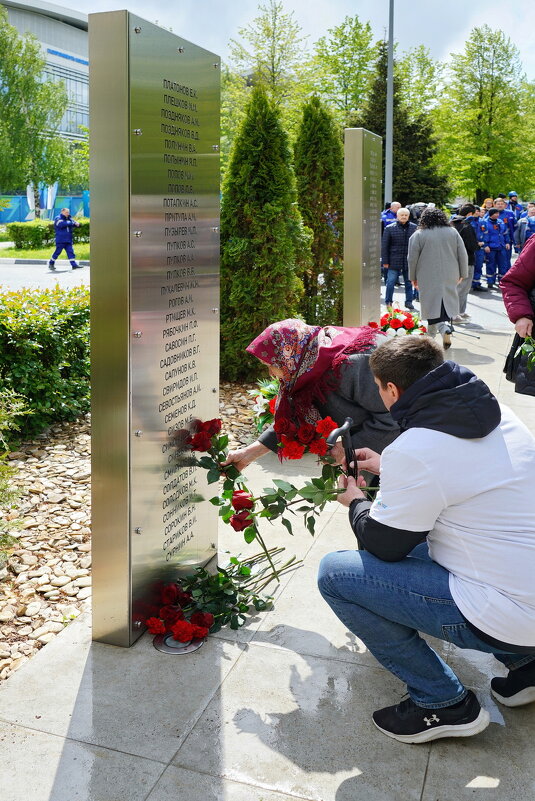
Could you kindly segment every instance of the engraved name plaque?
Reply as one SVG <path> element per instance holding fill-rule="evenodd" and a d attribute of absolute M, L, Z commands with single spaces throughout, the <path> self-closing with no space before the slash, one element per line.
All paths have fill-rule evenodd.
<path fill-rule="evenodd" d="M 363 325 L 372 320 L 378 321 L 380 314 L 380 279 L 381 227 L 380 223 L 382 190 L 381 168 L 382 162 L 382 138 L 362 128 L 345 130 L 344 187 L 344 325 L 353 326 Z"/>
<path fill-rule="evenodd" d="M 178 432 L 186 431 L 193 420 L 218 417 L 219 261 L 219 121 L 220 59 L 213 54 L 126 11 L 90 15 L 90 79 L 92 238 L 91 271 L 92 310 L 94 639 L 128 647 L 143 632 L 143 620 L 156 596 L 156 586 L 207 562 L 214 555 L 217 533 L 217 509 L 205 500 L 214 493 L 206 484 L 206 471 L 182 464 L 173 441 Z"/>

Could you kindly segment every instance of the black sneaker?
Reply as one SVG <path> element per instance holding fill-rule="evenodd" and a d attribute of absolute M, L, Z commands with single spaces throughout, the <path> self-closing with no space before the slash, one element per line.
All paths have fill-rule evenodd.
<path fill-rule="evenodd" d="M 409 697 L 399 704 L 376 711 L 372 716 L 374 724 L 386 735 L 404 743 L 422 743 L 446 737 L 468 737 L 482 732 L 488 725 L 490 721 L 489 713 L 481 707 L 473 691 L 468 691 L 467 695 L 461 703 L 454 706 L 437 709 L 430 709 L 417 706 Z"/>
<path fill-rule="evenodd" d="M 73 270 L 76 269 L 82 269 L 83 267 L 83 265 L 78 264 L 75 264 L 71 265 Z"/>
<path fill-rule="evenodd" d="M 486 292 L 488 288 L 480 285 L 472 285 L 472 291 L 477 292 Z"/>
<path fill-rule="evenodd" d="M 54 271 L 55 271 L 55 264 L 53 261 L 49 261 L 48 268 L 49 270 Z"/>
<path fill-rule="evenodd" d="M 407 304 L 405 304 L 405 309 L 412 310 L 410 311 L 414 311 L 416 310 L 414 305 L 411 303 Z"/>
<path fill-rule="evenodd" d="M 511 671 L 510 670 L 506 678 L 498 677 L 491 679 L 491 691 L 493 696 L 502 704 L 509 707 L 516 707 L 525 705 L 535 701 L 535 660 L 522 667 Z"/>

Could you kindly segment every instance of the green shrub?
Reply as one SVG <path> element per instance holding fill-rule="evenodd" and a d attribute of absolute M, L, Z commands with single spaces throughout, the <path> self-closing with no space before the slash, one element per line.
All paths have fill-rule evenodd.
<path fill-rule="evenodd" d="M 287 135 L 281 125 L 279 112 L 268 100 L 264 90 L 255 85 L 246 116 L 236 138 L 224 185 L 221 212 L 221 374 L 228 379 L 253 378 L 266 371 L 257 360 L 245 353 L 246 345 L 270 323 L 296 315 L 303 292 L 302 274 L 310 261 L 310 243 L 313 233 L 304 227 L 297 205 L 296 189 Z"/>
<path fill-rule="evenodd" d="M 6 441 L 9 433 L 20 428 L 16 418 L 27 413 L 27 409 L 23 398 L 10 391 L 0 391 L 0 442 L 2 446 L 7 447 Z M 15 470 L 5 462 L 5 455 L 1 455 L 0 460 L 0 509 L 9 509 L 19 497 L 19 491 L 13 487 L 11 482 L 15 474 Z M 2 518 L 0 522 L 0 570 L 4 564 L 17 541 L 11 532 L 18 524 Z"/>
<path fill-rule="evenodd" d="M 43 290 L 21 290 L 0 295 L 0 391 L 11 390 L 24 397 L 31 412 L 21 425 L 21 435 L 30 436 L 40 432 L 55 421 L 71 420 L 88 411 L 90 400 L 89 327 L 89 290 L 83 286 L 67 290 L 58 288 Z"/>
<path fill-rule="evenodd" d="M 54 222 L 49 220 L 34 220 L 25 222 L 9 223 L 6 226 L 9 237 L 9 241 L 13 241 L 17 249 L 38 249 L 48 246 L 53 246 L 55 242 L 55 237 Z M 80 227 L 73 227 L 73 242 L 89 242 L 90 234 L 90 220 L 87 218 L 77 218 L 76 221 L 80 223 Z"/>

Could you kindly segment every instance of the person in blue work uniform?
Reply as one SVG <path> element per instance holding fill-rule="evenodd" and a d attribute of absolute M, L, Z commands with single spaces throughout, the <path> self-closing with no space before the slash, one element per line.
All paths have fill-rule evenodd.
<path fill-rule="evenodd" d="M 527 215 L 519 219 L 515 233 L 515 244 L 520 252 L 528 239 L 535 234 L 535 202 L 529 202 L 527 210 Z"/>
<path fill-rule="evenodd" d="M 518 197 L 516 192 L 512 191 L 507 194 L 509 199 L 506 205 L 506 209 L 512 212 L 515 216 L 515 220 L 518 221 L 522 215 L 523 211 L 523 207 L 518 201 Z"/>
<path fill-rule="evenodd" d="M 401 204 L 397 201 L 393 201 L 393 202 L 385 204 L 385 210 L 381 214 L 381 219 L 382 233 L 385 227 L 390 224 L 396 222 L 397 216 L 397 211 L 401 208 Z"/>
<path fill-rule="evenodd" d="M 73 247 L 73 227 L 79 227 L 80 223 L 72 219 L 68 208 L 63 208 L 58 216 L 54 220 L 56 248 L 48 264 L 49 270 L 55 271 L 55 261 L 63 250 L 65 250 L 73 270 L 83 267 L 77 263 Z"/>
<path fill-rule="evenodd" d="M 504 198 L 496 197 L 494 204 L 494 208 L 498 209 L 500 220 L 508 227 L 509 241 L 510 245 L 514 244 L 515 231 L 517 222 L 514 213 L 506 208 L 506 204 Z M 512 251 L 511 246 L 503 252 L 507 263 L 507 269 L 509 269 L 511 265 L 511 259 Z"/>
<path fill-rule="evenodd" d="M 484 247 L 484 240 L 482 227 L 483 223 L 483 211 L 479 206 L 475 206 L 474 214 L 467 219 L 472 226 L 478 242 L 478 248 L 474 254 L 474 274 L 472 284 L 472 291 L 479 292 L 486 291 L 486 287 L 481 286 L 481 278 L 485 256 Z"/>
<path fill-rule="evenodd" d="M 509 267 L 505 254 L 510 248 L 510 242 L 508 226 L 500 219 L 500 210 L 492 207 L 489 211 L 488 217 L 483 222 L 482 228 L 485 254 L 487 254 L 487 265 L 486 269 L 487 277 L 487 284 L 489 289 L 493 288 L 499 280 L 507 271 Z M 496 268 L 498 268 L 498 275 L 496 275 Z"/>

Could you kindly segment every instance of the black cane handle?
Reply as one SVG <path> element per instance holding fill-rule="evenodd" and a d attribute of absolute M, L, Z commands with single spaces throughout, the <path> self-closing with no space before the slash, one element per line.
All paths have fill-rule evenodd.
<path fill-rule="evenodd" d="M 347 468 L 347 475 L 356 479 L 358 474 L 358 467 L 353 448 L 351 438 L 351 432 L 354 422 L 352 418 L 347 417 L 343 425 L 330 433 L 327 438 L 327 443 L 328 447 L 332 448 L 340 437 L 341 437 L 345 455 Z M 349 465 L 353 462 L 353 468 Z"/>

